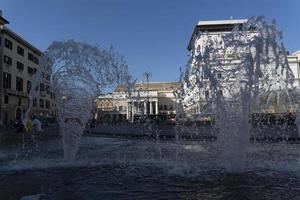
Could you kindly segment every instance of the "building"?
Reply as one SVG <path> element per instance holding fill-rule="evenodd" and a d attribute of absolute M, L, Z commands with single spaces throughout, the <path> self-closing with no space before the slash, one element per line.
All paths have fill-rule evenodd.
<path fill-rule="evenodd" d="M 222 37 L 232 31 L 234 27 L 240 27 L 247 22 L 247 19 L 239 19 L 237 20 L 221 20 L 203 21 L 199 21 L 195 28 L 193 32 L 187 48 L 192 58 L 192 55 L 199 55 L 199 53 L 204 51 L 205 47 L 208 45 L 207 41 L 212 39 L 214 47 L 220 47 L 222 44 Z M 205 105 L 207 101 L 211 96 L 211 89 L 209 85 L 205 87 L 202 86 L 190 88 L 187 88 L 187 85 L 184 85 L 184 89 L 187 95 L 184 98 L 183 105 L 187 115 L 189 116 L 200 113 Z M 192 85 L 197 85 L 195 76 L 200 77 L 200 81 L 204 83 L 210 82 L 206 74 L 202 68 L 198 68 L 197 66 L 193 64 L 195 61 L 191 59 L 191 64 L 189 72 L 189 80 Z M 232 67 L 238 64 L 239 60 L 234 58 L 231 54 L 231 52 L 226 52 L 224 57 L 221 51 L 220 61 L 224 64 L 224 67 Z M 222 81 L 223 77 L 225 76 L 221 70 L 218 73 L 218 81 Z M 229 93 L 225 90 L 220 90 L 221 96 L 229 96 Z M 249 36 L 253 36 L 255 33 L 249 31 Z M 192 74 L 194 69 L 197 73 Z M 202 33 L 205 33 L 200 37 L 198 36 Z"/>
<path fill-rule="evenodd" d="M 35 74 L 39 66 L 39 60 L 42 53 L 41 51 L 14 32 L 7 27 L 8 21 L 2 17 L 2 12 L 0 18 L 0 91 L 0 121 L 4 124 L 12 123 L 15 119 L 21 117 L 22 113 L 24 113 L 28 106 L 28 95 L 31 88 L 31 83 L 33 75 Z M 51 69 L 43 71 L 43 79 L 38 89 L 40 90 L 40 98 L 34 100 L 35 110 L 35 114 L 42 115 L 52 115 L 53 113 L 51 108 L 53 104 L 50 86 L 50 77 Z"/>
<path fill-rule="evenodd" d="M 115 116 L 117 115 L 116 110 L 113 103 L 113 94 L 111 93 L 107 93 L 109 94 L 100 94 L 95 102 L 96 103 L 96 107 L 95 118 L 100 121 L 104 122 L 108 122 L 113 121 L 113 116 Z"/>
<path fill-rule="evenodd" d="M 129 97 L 123 86 L 118 86 L 113 93 L 109 94 L 104 94 L 99 96 L 96 102 L 98 112 L 97 117 L 99 119 L 104 119 L 110 121 L 132 120 L 136 118 L 143 116 L 148 116 L 152 117 L 161 116 L 175 116 L 176 112 L 175 106 L 175 102 L 174 90 L 180 89 L 180 83 L 176 82 L 156 82 L 144 83 L 142 82 L 138 84 L 135 84 L 133 93 L 131 97 Z"/>
<path fill-rule="evenodd" d="M 189 69 L 189 80 L 193 88 L 188 88 L 187 83 L 184 88 L 187 94 L 184 99 L 184 107 L 188 116 L 192 116 L 201 113 L 207 104 L 207 100 L 212 97 L 211 83 L 210 79 L 207 77 L 209 73 L 204 73 L 203 65 L 204 66 L 214 73 L 213 78 L 218 85 L 218 91 L 213 91 L 216 97 L 216 93 L 230 101 L 232 94 L 234 94 L 240 90 L 240 85 L 238 85 L 236 74 L 232 73 L 243 62 L 244 48 L 240 47 L 234 51 L 232 46 L 222 48 L 224 43 L 223 40 L 224 36 L 232 32 L 233 28 L 243 32 L 242 40 L 248 41 L 252 41 L 258 33 L 257 27 L 249 26 L 247 30 L 243 29 L 243 25 L 249 20 L 246 19 L 240 19 L 236 20 L 223 20 L 201 21 L 196 25 L 188 45 L 188 49 L 191 55 L 191 65 Z M 295 78 L 295 86 L 299 86 L 300 81 L 299 60 L 299 51 L 287 57 L 288 59 L 288 63 Z M 271 65 L 275 66 L 275 58 L 266 65 L 259 65 L 265 67 L 266 67 L 264 73 L 273 78 L 267 80 L 276 84 L 270 84 L 275 92 L 280 87 L 277 79 L 272 76 L 274 69 L 270 70 L 267 67 Z M 205 49 L 212 49 L 215 60 L 210 63 L 197 63 L 194 59 L 200 54 L 206 54 Z M 279 80 L 284 80 L 286 75 L 282 75 Z M 199 77 L 201 84 L 197 83 L 197 78 Z M 261 78 L 262 82 L 264 82 L 264 78 Z M 259 87 L 263 88 L 262 83 Z"/>
<path fill-rule="evenodd" d="M 287 57 L 289 66 L 291 69 L 293 73 L 295 79 L 294 82 L 294 86 L 298 88 L 300 87 L 300 50 L 298 51 L 294 53 L 293 53 Z"/>

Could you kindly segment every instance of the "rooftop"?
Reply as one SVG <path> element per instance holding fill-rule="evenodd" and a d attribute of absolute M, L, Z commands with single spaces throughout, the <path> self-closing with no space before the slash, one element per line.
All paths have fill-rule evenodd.
<path fill-rule="evenodd" d="M 247 19 L 230 19 L 228 20 L 217 20 L 199 21 L 198 23 L 194 29 L 190 40 L 188 44 L 188 50 L 191 50 L 192 48 L 192 43 L 199 31 L 206 32 L 226 32 L 231 31 L 234 27 L 235 25 L 239 25 L 247 22 L 249 20 Z"/>
<path fill-rule="evenodd" d="M 210 25 L 222 25 L 237 24 L 245 23 L 249 20 L 247 19 L 234 19 L 236 20 L 231 19 L 229 20 L 216 20 L 200 21 L 198 22 L 197 26 Z"/>
<path fill-rule="evenodd" d="M 0 15 L 0 25 L 9 24 L 9 21 L 8 21 Z M 0 12 L 1 12 L 1 11 L 0 10 Z"/>
<path fill-rule="evenodd" d="M 148 84 L 146 83 L 141 83 L 135 84 L 135 89 L 138 90 L 147 90 L 151 91 L 156 90 L 170 90 L 179 89 L 181 86 L 182 85 L 178 82 L 149 82 Z M 124 91 L 124 87 L 122 84 L 115 89 L 115 92 L 122 92 Z"/>
<path fill-rule="evenodd" d="M 300 50 L 297 51 L 291 54 L 294 56 L 298 57 L 300 60 Z"/>
<path fill-rule="evenodd" d="M 1 29 L 1 32 L 8 34 L 8 35 L 16 40 L 20 43 L 28 48 L 34 53 L 40 56 L 42 55 L 42 52 L 37 48 L 28 42 L 20 36 L 5 26 L 4 25 Z"/>

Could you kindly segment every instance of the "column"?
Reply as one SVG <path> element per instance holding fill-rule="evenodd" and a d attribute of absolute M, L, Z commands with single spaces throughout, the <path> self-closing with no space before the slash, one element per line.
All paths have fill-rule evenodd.
<path fill-rule="evenodd" d="M 145 99 L 144 104 L 144 115 L 148 114 L 147 113 L 147 103 Z"/>
<path fill-rule="evenodd" d="M 136 109 L 135 102 L 133 102 L 132 107 L 132 115 L 133 117 L 136 112 Z"/>
<path fill-rule="evenodd" d="M 154 113 L 158 115 L 159 114 L 158 109 L 158 101 L 155 101 L 155 106 L 156 110 L 155 108 L 156 113 Z"/>
<path fill-rule="evenodd" d="M 126 117 L 127 121 L 129 118 L 129 103 L 127 103 Z"/>
<path fill-rule="evenodd" d="M 154 114 L 153 113 L 153 102 L 152 101 L 148 102 L 150 103 L 150 115 Z"/>

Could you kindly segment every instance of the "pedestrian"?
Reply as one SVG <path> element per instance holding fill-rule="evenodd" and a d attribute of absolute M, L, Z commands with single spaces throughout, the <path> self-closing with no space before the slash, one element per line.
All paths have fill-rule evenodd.
<path fill-rule="evenodd" d="M 29 118 L 26 123 L 26 132 L 31 133 L 33 129 L 33 123 L 31 119 Z"/>
<path fill-rule="evenodd" d="M 42 128 L 41 121 L 35 116 L 34 115 L 32 123 L 33 125 L 34 132 L 41 132 L 42 130 L 41 126 Z"/>
<path fill-rule="evenodd" d="M 25 131 L 25 128 L 23 122 L 20 117 L 15 120 L 15 125 L 14 125 L 16 129 L 16 133 L 21 133 Z"/>
<path fill-rule="evenodd" d="M 38 136 L 39 134 L 42 130 L 42 125 L 40 120 L 35 116 L 33 116 L 32 119 L 33 132 L 32 137 L 34 144 L 36 152 L 38 151 Z"/>

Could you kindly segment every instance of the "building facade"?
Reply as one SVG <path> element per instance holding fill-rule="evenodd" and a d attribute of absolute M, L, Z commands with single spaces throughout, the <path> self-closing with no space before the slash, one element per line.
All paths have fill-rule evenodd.
<path fill-rule="evenodd" d="M 184 99 L 184 107 L 188 116 L 196 115 L 201 113 L 205 107 L 209 98 L 211 98 L 211 85 L 217 83 L 219 91 L 214 91 L 214 96 L 217 93 L 224 98 L 230 99 L 233 93 L 238 92 L 240 86 L 238 85 L 235 73 L 233 73 L 243 61 L 239 58 L 243 58 L 243 48 L 239 48 L 239 50 L 235 52 L 229 50 L 234 49 L 230 46 L 222 49 L 224 43 L 222 38 L 226 39 L 226 35 L 236 28 L 240 31 L 243 31 L 243 37 L 240 39 L 247 41 L 252 41 L 258 33 L 255 27 L 250 27 L 246 30 L 241 27 L 249 20 L 245 19 L 239 19 L 237 20 L 224 20 L 204 21 L 200 21 L 195 28 L 188 45 L 188 49 L 191 55 L 191 66 L 189 69 L 189 80 L 193 88 L 188 88 L 187 83 L 185 86 L 186 95 Z M 300 82 L 299 57 L 300 52 L 296 52 L 288 57 L 288 62 L 295 79 L 295 86 L 298 87 Z M 209 60 L 208 63 L 200 63 L 200 64 L 193 60 L 195 58 L 199 55 L 205 55 L 205 49 L 213 49 L 209 54 L 213 52 L 215 60 Z M 214 73 L 214 77 L 210 79 L 206 76 L 211 72 L 205 73 L 202 65 L 206 65 L 205 67 Z M 265 67 L 264 73 L 271 75 L 274 70 L 268 70 L 272 68 Z M 274 65 L 275 67 L 275 61 L 273 58 L 267 66 Z M 275 82 L 276 77 L 270 81 Z M 285 80 L 285 75 L 280 78 Z M 200 80 L 201 84 L 195 82 Z M 212 84 L 211 79 L 216 82 Z M 262 82 L 266 81 L 261 78 Z M 274 91 L 276 90 L 274 83 Z"/>
<path fill-rule="evenodd" d="M 144 116 L 154 117 L 159 116 L 172 116 L 176 114 L 175 104 L 176 100 L 173 92 L 180 88 L 180 83 L 176 82 L 152 82 L 150 83 L 139 83 L 134 86 L 134 91 L 129 98 L 128 94 L 122 86 L 118 86 L 113 93 L 109 94 L 100 95 L 96 102 L 97 110 L 97 119 L 104 119 L 107 121 L 115 121 L 132 120 Z"/>
<path fill-rule="evenodd" d="M 186 94 L 183 101 L 183 105 L 186 113 L 189 117 L 190 116 L 201 113 L 203 108 L 212 94 L 210 86 L 208 83 L 210 82 L 205 72 L 204 68 L 197 65 L 197 61 L 194 60 L 198 55 L 203 54 L 206 48 L 218 49 L 224 44 L 222 38 L 232 31 L 235 27 L 240 27 L 247 22 L 247 19 L 240 19 L 236 20 L 223 20 L 203 21 L 199 21 L 194 30 L 190 40 L 187 48 L 191 56 L 190 67 L 189 69 L 188 80 L 193 87 L 188 89 L 188 84 L 184 84 L 184 89 Z M 217 71 L 218 75 L 217 76 L 218 82 L 221 83 L 223 89 L 220 89 L 220 94 L 225 97 L 230 97 L 229 91 L 225 89 L 227 83 L 222 81 L 226 76 L 225 71 L 228 69 L 233 68 L 239 64 L 240 60 L 235 58 L 231 52 L 223 52 L 223 50 L 218 50 L 213 54 L 221 54 L 217 59 L 223 65 L 223 69 L 217 69 L 219 64 L 214 65 L 210 64 L 209 68 L 215 68 L 214 71 Z M 249 39 L 255 35 L 255 32 L 249 32 Z M 197 84 L 197 80 L 208 84 L 202 85 Z M 194 58 L 191 57 L 194 55 Z"/>
<path fill-rule="evenodd" d="M 295 79 L 294 80 L 294 86 L 298 88 L 300 87 L 300 50 L 293 53 L 287 57 L 289 66 L 291 69 L 293 73 Z"/>
<path fill-rule="evenodd" d="M 25 40 L 7 27 L 8 21 L 3 18 L 1 13 L 0 20 L 0 121 L 4 124 L 10 124 L 16 119 L 21 117 L 22 113 L 24 113 L 28 106 L 28 95 L 31 88 L 33 74 L 35 74 L 39 66 L 39 60 L 42 53 L 41 51 Z M 40 98 L 34 100 L 35 110 L 34 114 L 41 115 L 53 115 L 52 107 L 54 103 L 53 102 L 53 95 L 51 95 L 50 82 L 50 76 L 51 70 L 49 69 L 42 73 L 44 77 L 39 88 L 35 88 L 40 90 Z"/>

